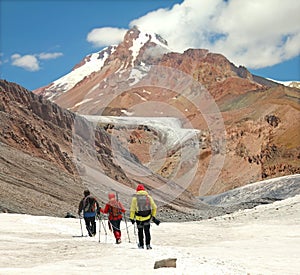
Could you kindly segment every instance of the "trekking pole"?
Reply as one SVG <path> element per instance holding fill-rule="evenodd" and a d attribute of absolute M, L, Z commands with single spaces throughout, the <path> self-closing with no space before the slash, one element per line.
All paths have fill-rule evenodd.
<path fill-rule="evenodd" d="M 83 231 L 82 227 L 81 216 L 79 216 L 80 221 L 81 233 L 82 238 L 83 236 Z"/>
<path fill-rule="evenodd" d="M 136 243 L 139 244 L 137 237 L 137 232 L 136 234 L 137 227 L 136 229 L 137 226 L 135 222 L 134 227 L 134 232 Z"/>
<path fill-rule="evenodd" d="M 98 215 L 99 225 L 99 244 L 100 242 L 101 228 L 101 214 Z"/>
<path fill-rule="evenodd" d="M 105 242 L 107 242 L 107 232 L 105 223 L 102 219 L 101 221 L 102 225 L 105 232 Z"/>
<path fill-rule="evenodd" d="M 130 239 L 128 228 L 127 221 L 125 213 L 124 214 L 124 219 L 126 227 L 128 237 L 129 243 L 131 242 Z M 112 190 L 115 191 L 117 200 L 118 202 L 119 200 L 118 192 L 116 190 Z"/>
<path fill-rule="evenodd" d="M 126 227 L 128 237 L 129 243 L 131 243 L 129 234 L 127 222 L 126 216 L 124 213 L 124 219 Z"/>

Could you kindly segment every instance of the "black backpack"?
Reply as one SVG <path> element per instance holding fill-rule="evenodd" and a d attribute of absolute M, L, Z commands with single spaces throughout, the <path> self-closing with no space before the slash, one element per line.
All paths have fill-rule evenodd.
<path fill-rule="evenodd" d="M 95 198 L 91 196 L 88 196 L 84 199 L 83 204 L 83 209 L 84 213 L 89 212 L 95 212 L 96 210 L 96 200 Z"/>
<path fill-rule="evenodd" d="M 148 195 L 142 195 L 138 194 L 136 195 L 137 201 L 137 209 L 138 211 L 136 213 L 137 216 L 146 217 L 150 215 L 152 211 L 151 207 L 151 203 Z"/>

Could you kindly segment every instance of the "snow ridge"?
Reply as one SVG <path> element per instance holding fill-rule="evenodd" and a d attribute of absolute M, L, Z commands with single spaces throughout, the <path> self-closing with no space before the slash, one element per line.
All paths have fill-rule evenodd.
<path fill-rule="evenodd" d="M 115 47 L 113 45 L 111 52 L 109 52 L 109 46 L 100 51 L 89 55 L 85 57 L 84 61 L 85 61 L 84 65 L 78 67 L 69 73 L 60 78 L 53 82 L 53 84 L 46 90 L 48 90 L 45 94 L 46 97 L 51 100 L 53 97 L 65 92 L 71 89 L 79 82 L 92 73 L 101 70 L 107 58 L 115 51 Z M 55 93 L 52 91 L 55 90 Z"/>
<path fill-rule="evenodd" d="M 167 42 L 163 43 L 163 39 L 158 35 L 154 33 L 149 32 L 145 32 L 140 30 L 140 31 L 139 35 L 137 39 L 133 40 L 133 45 L 128 49 L 132 51 L 132 67 L 134 67 L 134 62 L 136 58 L 140 52 L 141 48 L 148 42 L 152 42 L 161 47 L 162 47 L 168 51 L 168 52 L 171 51 L 167 46 Z M 135 31 L 130 31 L 130 33 L 133 33 Z"/>

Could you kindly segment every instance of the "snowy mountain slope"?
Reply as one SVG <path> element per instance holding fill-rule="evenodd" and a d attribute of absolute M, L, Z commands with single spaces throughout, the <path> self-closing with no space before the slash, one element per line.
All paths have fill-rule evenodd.
<path fill-rule="evenodd" d="M 233 275 L 280 274 L 299 275 L 300 239 L 300 195 L 282 201 L 260 206 L 250 210 L 245 210 L 212 219 L 199 222 L 175 223 L 162 223 L 158 226 L 151 225 L 152 239 L 152 251 L 137 249 L 133 226 L 129 224 L 128 229 L 131 242 L 129 242 L 124 221 L 121 225 L 123 243 L 115 246 L 112 233 L 108 231 L 106 236 L 102 225 L 99 239 L 99 231 L 94 238 L 81 237 L 81 232 L 79 219 L 70 219 L 12 214 L 0 214 L 1 225 L 0 230 L 0 251 L 2 256 L 0 260 L 0 274 L 114 274 L 135 275 L 143 273 L 148 275 L 155 274 L 177 275 L 190 274 L 213 274 L 218 275 L 229 274 Z M 155 261 L 167 258 L 177 258 L 177 268 L 169 268 L 153 269 Z M 85 227 L 82 232 L 86 234 Z"/>
<path fill-rule="evenodd" d="M 95 72 L 99 71 L 103 66 L 105 61 L 111 53 L 115 50 L 116 46 L 111 46 L 105 48 L 97 53 L 93 53 L 85 57 L 79 64 L 75 66 L 71 72 L 56 80 L 54 82 L 47 86 L 45 90 L 41 93 L 46 99 L 52 100 L 56 97 L 69 90 L 76 86 L 76 85 L 86 77 Z M 36 91 L 42 90 L 41 88 Z"/>
<path fill-rule="evenodd" d="M 208 196 L 200 199 L 204 202 L 212 205 L 223 206 L 230 206 L 239 204 L 252 203 L 256 202 L 259 203 L 268 203 L 273 201 L 285 199 L 300 194 L 300 174 L 294 174 L 296 175 L 291 175 L 262 181 L 246 185 L 242 187 L 231 190 L 218 195 Z"/>

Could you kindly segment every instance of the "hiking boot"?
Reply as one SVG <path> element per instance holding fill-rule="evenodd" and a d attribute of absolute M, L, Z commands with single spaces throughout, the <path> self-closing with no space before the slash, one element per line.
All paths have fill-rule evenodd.
<path fill-rule="evenodd" d="M 149 245 L 151 244 L 147 245 L 146 246 L 147 250 L 151 249 L 153 248 Z"/>
<path fill-rule="evenodd" d="M 93 237 L 93 233 L 90 227 L 87 227 L 88 235 L 91 237 Z"/>
<path fill-rule="evenodd" d="M 144 245 L 142 245 L 138 244 L 138 248 L 140 249 L 144 249 Z"/>
<path fill-rule="evenodd" d="M 121 239 L 117 239 L 116 242 L 116 244 L 120 244 L 121 243 Z"/>

